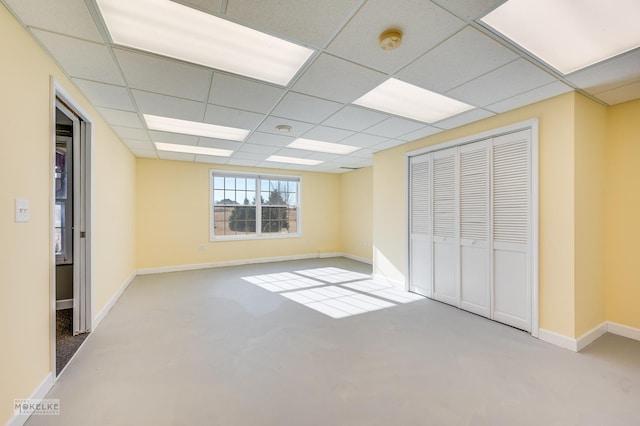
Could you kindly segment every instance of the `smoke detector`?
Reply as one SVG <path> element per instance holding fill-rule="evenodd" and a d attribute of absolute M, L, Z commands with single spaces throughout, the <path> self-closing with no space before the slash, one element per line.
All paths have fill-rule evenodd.
<path fill-rule="evenodd" d="M 393 50 L 400 46 L 402 39 L 402 32 L 398 29 L 388 29 L 380 34 L 379 39 L 380 47 L 384 50 Z"/>

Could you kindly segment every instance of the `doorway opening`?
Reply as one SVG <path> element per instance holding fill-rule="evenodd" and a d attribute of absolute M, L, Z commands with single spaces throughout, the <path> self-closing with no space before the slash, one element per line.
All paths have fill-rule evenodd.
<path fill-rule="evenodd" d="M 55 377 L 59 376 L 91 331 L 91 279 L 90 226 L 90 159 L 90 122 L 75 108 L 71 102 L 56 91 L 54 99 L 54 114 L 55 131 L 53 142 L 53 216 L 52 225 L 55 268 L 52 293 L 55 298 L 55 320 L 52 326 L 52 366 L 55 365 Z"/>

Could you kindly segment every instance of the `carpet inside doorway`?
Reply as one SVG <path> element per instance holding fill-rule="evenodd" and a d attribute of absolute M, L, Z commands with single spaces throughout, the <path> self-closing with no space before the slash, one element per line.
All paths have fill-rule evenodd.
<path fill-rule="evenodd" d="M 73 337 L 73 309 L 56 310 L 56 375 L 59 375 L 64 368 L 88 335 L 88 333 L 80 334 Z"/>

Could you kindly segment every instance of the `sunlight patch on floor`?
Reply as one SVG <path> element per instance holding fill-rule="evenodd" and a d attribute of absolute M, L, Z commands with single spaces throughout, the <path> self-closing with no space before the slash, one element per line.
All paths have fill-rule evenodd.
<path fill-rule="evenodd" d="M 378 310 L 423 299 L 422 296 L 397 289 L 393 287 L 373 281 L 370 275 L 355 272 L 333 267 L 326 267 L 283 273 L 268 274 L 245 277 L 241 278 L 268 291 L 278 293 L 287 298 L 336 319 Z"/>

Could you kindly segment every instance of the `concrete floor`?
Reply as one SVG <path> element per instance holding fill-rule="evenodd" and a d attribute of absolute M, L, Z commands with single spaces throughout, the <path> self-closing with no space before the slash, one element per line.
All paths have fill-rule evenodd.
<path fill-rule="evenodd" d="M 336 319 L 242 279 L 251 276 L 332 266 L 368 274 L 370 266 L 344 259 L 321 259 L 141 276 L 136 278 L 96 331 L 89 337 L 47 397 L 60 399 L 60 416 L 32 416 L 27 425 L 157 425 L 294 425 L 493 425 L 640 425 L 640 342 L 608 334 L 578 354 L 544 343 L 523 332 L 434 301 L 426 299 L 352 316 Z"/>

